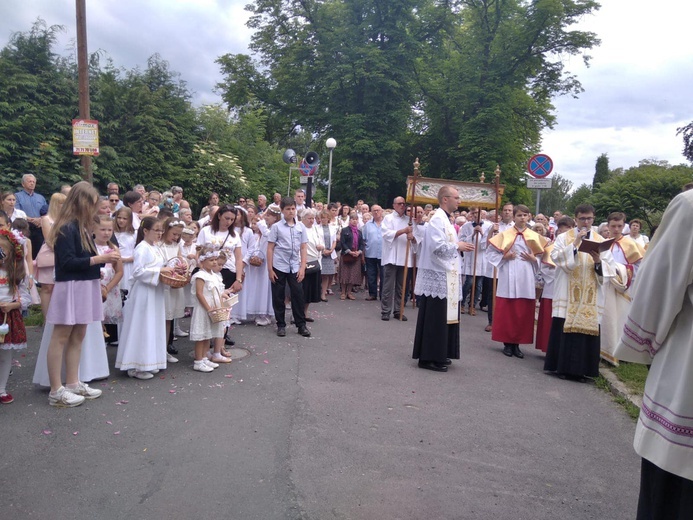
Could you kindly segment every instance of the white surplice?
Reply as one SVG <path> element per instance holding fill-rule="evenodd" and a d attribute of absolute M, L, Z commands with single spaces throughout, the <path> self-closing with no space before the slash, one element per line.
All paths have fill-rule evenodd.
<path fill-rule="evenodd" d="M 693 376 L 693 262 L 693 191 L 686 191 L 675 197 L 666 211 L 632 287 L 632 302 L 620 342 L 614 354 L 623 361 L 651 364 L 645 386 L 642 406 L 636 428 L 634 446 L 637 453 L 660 468 L 689 480 L 693 480 Z"/>

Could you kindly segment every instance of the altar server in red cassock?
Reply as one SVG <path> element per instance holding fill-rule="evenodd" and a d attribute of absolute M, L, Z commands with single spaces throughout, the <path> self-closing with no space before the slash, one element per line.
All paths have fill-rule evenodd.
<path fill-rule="evenodd" d="M 535 278 L 537 267 L 537 257 L 543 253 L 547 240 L 527 227 L 530 216 L 530 210 L 522 204 L 514 207 L 514 226 L 492 238 L 487 253 L 488 261 L 498 269 L 498 279 L 492 331 L 492 340 L 504 343 L 503 353 L 507 356 L 525 357 L 518 344 L 532 344 L 534 340 L 534 323 L 536 290 L 535 285 Z"/>

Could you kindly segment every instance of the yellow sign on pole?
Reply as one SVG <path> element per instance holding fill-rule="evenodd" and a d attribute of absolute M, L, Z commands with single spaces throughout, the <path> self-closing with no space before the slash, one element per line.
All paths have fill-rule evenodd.
<path fill-rule="evenodd" d="M 99 156 L 99 144 L 98 121 L 94 120 L 78 119 L 72 119 L 73 139 L 73 155 Z"/>

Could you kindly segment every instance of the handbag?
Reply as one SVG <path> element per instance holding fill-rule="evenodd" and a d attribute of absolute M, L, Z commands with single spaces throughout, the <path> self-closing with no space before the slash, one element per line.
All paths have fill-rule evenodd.
<path fill-rule="evenodd" d="M 342 255 L 342 260 L 344 264 L 351 264 L 356 263 L 359 258 L 358 256 L 353 256 L 350 254 L 346 254 Z"/>
<path fill-rule="evenodd" d="M 37 268 L 50 268 L 54 267 L 55 263 L 55 259 L 53 250 L 44 242 L 39 250 L 35 260 Z"/>
<path fill-rule="evenodd" d="M 308 275 L 318 273 L 321 271 L 320 264 L 317 260 L 313 262 L 309 262 L 306 264 L 305 271 L 305 275 Z"/>

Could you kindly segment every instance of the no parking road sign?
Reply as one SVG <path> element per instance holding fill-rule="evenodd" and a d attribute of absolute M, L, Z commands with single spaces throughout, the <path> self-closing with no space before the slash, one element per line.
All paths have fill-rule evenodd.
<path fill-rule="evenodd" d="M 535 178 L 540 179 L 548 176 L 553 171 L 553 161 L 547 154 L 536 154 L 529 159 L 527 167 L 528 173 Z"/>

